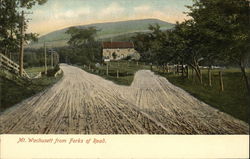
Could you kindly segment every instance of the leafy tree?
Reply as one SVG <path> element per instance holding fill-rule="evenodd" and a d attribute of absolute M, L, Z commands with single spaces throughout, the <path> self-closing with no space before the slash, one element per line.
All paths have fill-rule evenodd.
<path fill-rule="evenodd" d="M 245 70 L 248 65 L 249 61 L 250 47 L 250 16 L 249 12 L 250 8 L 249 1 L 247 0 L 195 0 L 193 6 L 187 7 L 192 11 L 188 13 L 194 21 L 196 26 L 202 33 L 203 37 L 206 37 L 207 41 L 203 43 L 204 46 L 207 51 L 207 58 L 213 59 L 221 59 L 230 63 L 235 63 L 241 68 L 242 74 L 245 80 L 248 91 L 250 92 L 249 79 L 247 75 Z"/>
<path fill-rule="evenodd" d="M 148 61 L 150 57 L 149 48 L 150 48 L 149 44 L 150 38 L 149 34 L 143 33 L 137 33 L 137 34 L 134 38 L 133 36 L 133 40 L 135 47 L 135 48 L 139 53 L 140 51 L 141 59 L 139 60 L 144 61 Z"/>
<path fill-rule="evenodd" d="M 163 49 L 164 46 L 163 42 L 165 41 L 166 37 L 166 33 L 161 30 L 159 24 L 155 24 L 153 25 L 149 25 L 149 27 L 150 33 L 138 33 L 133 39 L 135 45 L 135 49 L 141 54 L 141 60 L 146 61 L 152 61 L 160 58 L 157 56 L 161 56 L 161 52 L 165 49 Z"/>
<path fill-rule="evenodd" d="M 39 4 L 39 5 L 43 4 L 48 0 L 0 0 L 0 22 L 1 20 L 0 27 L 0 52 L 4 53 L 6 55 L 11 52 L 13 53 L 18 51 L 20 38 L 21 38 L 20 31 L 20 27 L 22 19 L 21 15 L 20 14 L 20 10 L 24 10 L 31 9 L 33 5 Z M 25 40 L 29 41 L 30 40 L 35 40 L 37 36 L 37 34 L 30 33 L 32 34 L 25 34 Z M 25 20 L 24 27 L 26 31 L 27 28 L 27 23 Z"/>
<path fill-rule="evenodd" d="M 74 27 L 70 27 L 66 32 L 66 33 L 71 35 L 71 37 L 68 43 L 71 49 L 73 50 L 69 56 L 74 63 L 83 63 L 88 64 L 92 62 L 96 62 L 101 60 L 100 48 L 100 44 L 95 40 L 96 33 L 99 31 L 94 27 L 90 27 L 81 29 L 81 28 Z"/>

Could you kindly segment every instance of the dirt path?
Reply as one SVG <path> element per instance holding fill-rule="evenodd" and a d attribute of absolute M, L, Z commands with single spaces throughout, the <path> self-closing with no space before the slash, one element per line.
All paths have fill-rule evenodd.
<path fill-rule="evenodd" d="M 168 82 L 165 78 L 155 75 L 149 71 L 143 70 L 136 73 L 134 81 L 130 87 L 123 86 L 119 86 L 98 76 L 90 74 L 78 68 L 62 64 L 61 67 L 64 73 L 63 78 L 52 87 L 26 100 L 12 108 L 4 112 L 0 117 L 1 124 L 0 127 L 0 133 L 49 134 L 61 133 L 62 134 L 236 134 L 243 133 L 248 134 L 249 125 L 215 109 L 207 105 L 196 99 L 181 89 Z"/>

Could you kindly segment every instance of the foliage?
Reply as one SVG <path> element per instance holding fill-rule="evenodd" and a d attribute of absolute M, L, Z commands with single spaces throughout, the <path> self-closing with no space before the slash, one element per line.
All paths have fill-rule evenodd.
<path fill-rule="evenodd" d="M 19 47 L 19 43 L 21 36 L 21 24 L 23 20 L 23 18 L 21 15 L 20 11 L 22 10 L 26 10 L 31 9 L 33 5 L 39 4 L 39 5 L 43 4 L 48 0 L 1 0 L 0 7 L 0 22 L 1 20 L 0 27 L 0 52 L 4 53 L 6 55 L 12 53 L 17 52 Z M 25 41 L 36 40 L 38 35 L 33 33 L 29 33 L 31 34 L 25 34 L 24 37 Z M 24 24 L 24 28 L 26 31 L 27 27 L 27 21 L 25 21 Z"/>
<path fill-rule="evenodd" d="M 177 23 L 174 29 L 166 31 L 165 33 L 159 29 L 159 26 L 150 26 L 151 33 L 139 34 L 134 37 L 136 48 L 142 55 L 144 61 L 154 61 L 155 64 L 174 63 L 186 64 L 194 69 L 199 80 L 202 84 L 200 65 L 206 65 L 210 67 L 213 65 L 233 65 L 237 64 L 241 69 L 242 75 L 245 80 L 246 86 L 250 93 L 249 78 L 245 71 L 248 66 L 249 68 L 250 54 L 250 13 L 249 15 L 250 6 L 248 0 L 194 0 L 194 4 L 191 6 L 186 6 L 191 10 L 187 14 L 191 18 L 181 23 Z"/>
<path fill-rule="evenodd" d="M 95 40 L 95 37 L 98 31 L 95 27 L 90 27 L 82 29 L 77 28 L 75 27 L 70 27 L 66 32 L 68 35 L 69 33 L 71 37 L 69 41 L 68 40 L 69 47 L 65 47 L 67 48 L 67 53 L 64 52 L 66 51 L 60 50 L 58 51 L 60 55 L 61 56 L 65 58 L 65 62 L 69 62 L 75 64 L 88 64 L 92 62 L 100 62 L 101 60 L 101 52 L 100 43 Z"/>
<path fill-rule="evenodd" d="M 161 59 L 158 57 L 162 55 L 160 55 L 164 49 L 164 45 L 163 41 L 166 41 L 166 34 L 164 31 L 160 30 L 160 25 L 156 23 L 157 24 L 151 25 L 149 25 L 149 28 L 150 32 L 148 33 L 138 33 L 133 39 L 135 45 L 135 49 L 141 54 L 141 59 L 142 61 L 146 61 L 148 62 L 157 59 Z"/>
<path fill-rule="evenodd" d="M 203 51 L 207 53 L 204 57 L 208 60 L 212 60 L 220 58 L 229 63 L 235 63 L 239 65 L 241 69 L 243 75 L 245 79 L 248 90 L 250 91 L 248 80 L 245 70 L 248 62 L 249 62 L 250 44 L 250 29 L 249 1 L 245 0 L 201 0 L 199 1 L 195 1 L 194 5 L 187 7 L 192 11 L 187 15 L 190 15 L 195 23 L 196 28 L 198 28 L 201 33 L 201 37 L 205 38 L 202 42 L 200 46 Z"/>

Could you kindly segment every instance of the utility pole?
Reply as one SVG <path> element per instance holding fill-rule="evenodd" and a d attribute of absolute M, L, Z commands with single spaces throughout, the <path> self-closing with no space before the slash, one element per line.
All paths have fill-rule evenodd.
<path fill-rule="evenodd" d="M 46 51 L 46 43 L 44 41 L 44 52 L 45 66 L 45 75 L 47 75 L 47 64 Z"/>
<path fill-rule="evenodd" d="M 20 41 L 19 56 L 19 75 L 22 76 L 23 76 L 23 64 L 24 48 L 24 39 L 25 25 L 25 19 L 24 14 L 33 14 L 31 13 L 24 13 L 24 11 L 22 11 L 21 14 L 20 30 L 21 37 Z M 26 19 L 26 20 L 30 20 L 31 19 Z"/>
<path fill-rule="evenodd" d="M 19 75 L 22 76 L 23 76 L 23 62 L 24 46 L 24 20 L 25 22 L 24 15 L 24 11 L 22 11 L 21 16 L 21 23 L 20 34 L 21 32 L 20 46 L 19 61 Z"/>
<path fill-rule="evenodd" d="M 51 50 L 51 65 L 53 68 L 53 50 Z"/>

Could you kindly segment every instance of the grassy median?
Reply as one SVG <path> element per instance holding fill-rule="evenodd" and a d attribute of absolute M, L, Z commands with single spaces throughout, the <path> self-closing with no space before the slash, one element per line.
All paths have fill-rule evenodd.
<path fill-rule="evenodd" d="M 100 76 L 104 78 L 112 81 L 117 84 L 122 85 L 130 85 L 133 81 L 135 72 L 142 69 L 150 69 L 150 67 L 149 66 L 139 62 L 138 63 L 134 61 L 111 61 L 113 62 L 108 62 L 108 76 L 107 73 L 107 64 L 100 65 L 99 67 L 91 66 L 81 67 L 81 68 L 90 73 L 92 73 Z M 118 78 L 117 75 L 117 70 L 118 72 Z"/>

